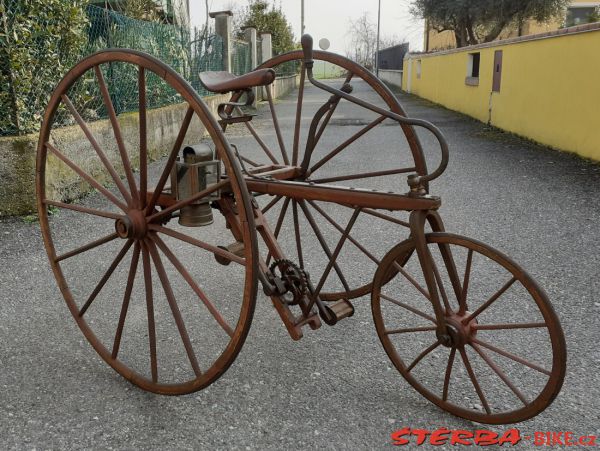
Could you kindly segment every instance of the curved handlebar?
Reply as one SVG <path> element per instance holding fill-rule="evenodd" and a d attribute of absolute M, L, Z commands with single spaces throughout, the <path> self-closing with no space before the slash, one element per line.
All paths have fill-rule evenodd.
<path fill-rule="evenodd" d="M 435 179 L 441 175 L 447 167 L 449 159 L 449 150 L 447 142 L 440 129 L 430 122 L 420 119 L 409 118 L 388 110 L 384 109 L 353 96 L 341 90 L 333 88 L 314 79 L 312 71 L 312 38 L 305 34 L 302 38 L 302 44 L 305 57 L 305 62 L 308 77 L 312 84 L 334 95 L 342 98 L 403 124 L 422 127 L 430 131 L 439 142 L 441 153 L 441 160 L 437 169 L 431 173 L 420 176 L 417 175 L 409 176 L 408 182 L 411 189 L 417 190 L 427 183 Z"/>

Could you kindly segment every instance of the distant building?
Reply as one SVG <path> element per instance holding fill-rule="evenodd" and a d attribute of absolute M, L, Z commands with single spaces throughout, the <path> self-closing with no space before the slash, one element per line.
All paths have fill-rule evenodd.
<path fill-rule="evenodd" d="M 571 0 L 571 5 L 566 9 L 564 19 L 560 21 L 554 21 L 543 23 L 539 23 L 534 20 L 527 21 L 521 28 L 514 26 L 510 28 L 506 28 L 497 38 L 498 40 L 547 32 L 556 30 L 562 27 L 566 27 L 583 24 L 592 21 L 596 21 L 596 17 L 595 13 L 600 6 L 600 1 Z M 424 46 L 424 52 L 456 48 L 456 42 L 454 32 L 448 30 L 441 32 L 437 32 L 430 27 L 427 21 L 425 21 Z"/>
<path fill-rule="evenodd" d="M 404 56 L 408 53 L 409 49 L 409 43 L 404 43 L 383 49 L 379 51 L 378 63 L 379 69 L 396 70 L 402 70 L 403 66 Z"/>
<path fill-rule="evenodd" d="M 186 28 L 190 26 L 190 17 L 189 0 L 154 0 L 156 7 L 156 11 L 159 17 L 166 23 L 174 24 L 186 27 Z M 99 7 L 122 12 L 127 0 L 91 0 L 90 4 Z"/>

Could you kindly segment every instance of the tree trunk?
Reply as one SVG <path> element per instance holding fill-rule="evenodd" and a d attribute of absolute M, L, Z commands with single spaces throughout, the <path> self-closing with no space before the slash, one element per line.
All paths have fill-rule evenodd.
<path fill-rule="evenodd" d="M 503 30 L 507 24 L 506 22 L 502 21 L 495 25 L 488 33 L 484 38 L 483 42 L 491 42 L 495 40 L 500 34 Z"/>
<path fill-rule="evenodd" d="M 459 23 L 455 30 L 454 29 L 455 35 L 457 48 L 460 48 L 465 46 L 468 45 L 468 35 L 465 24 L 463 23 Z"/>

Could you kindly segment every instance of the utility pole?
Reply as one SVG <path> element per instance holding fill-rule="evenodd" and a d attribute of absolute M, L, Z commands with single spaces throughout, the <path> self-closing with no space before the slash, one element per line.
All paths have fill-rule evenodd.
<path fill-rule="evenodd" d="M 301 0 L 301 36 L 304 35 L 305 31 L 304 18 L 304 0 Z"/>
<path fill-rule="evenodd" d="M 376 76 L 379 77 L 379 56 L 380 36 L 381 6 L 381 0 L 378 0 L 378 10 L 377 31 L 376 52 L 375 62 L 376 72 Z"/>

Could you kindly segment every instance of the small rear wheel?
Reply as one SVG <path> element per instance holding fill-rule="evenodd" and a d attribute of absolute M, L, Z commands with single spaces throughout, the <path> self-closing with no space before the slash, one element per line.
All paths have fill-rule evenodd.
<path fill-rule="evenodd" d="M 174 395 L 197 391 L 219 378 L 234 361 L 246 338 L 254 310 L 257 287 L 257 244 L 250 198 L 237 162 L 211 113 L 189 84 L 167 65 L 144 53 L 126 50 L 109 50 L 87 57 L 70 70 L 53 93 L 45 114 L 38 147 L 36 184 L 41 228 L 50 262 L 59 287 L 76 322 L 91 345 L 108 364 L 127 379 L 147 391 Z M 202 212 L 203 228 L 182 227 L 177 218 L 186 206 L 185 200 L 169 205 L 167 183 L 181 148 L 202 142 L 211 148 L 228 176 L 200 190 L 192 208 Z M 240 222 L 237 239 L 244 252 L 235 255 L 218 246 L 233 240 L 223 218 L 216 213 L 212 224 L 210 202 L 226 198 L 235 205 Z M 214 257 L 234 263 L 224 268 Z"/>
<path fill-rule="evenodd" d="M 450 343 L 442 343 L 436 336 L 436 320 L 413 243 L 410 239 L 397 245 L 386 255 L 375 275 L 372 294 L 372 311 L 378 335 L 390 359 L 401 374 L 417 391 L 439 407 L 457 416 L 482 423 L 497 424 L 520 422 L 538 414 L 550 405 L 559 392 L 565 375 L 566 357 L 565 339 L 558 319 L 545 293 L 528 274 L 506 256 L 484 244 L 461 236 L 444 233 L 430 233 L 425 236 L 433 261 L 433 270 L 440 299 L 444 306 L 446 331 L 451 338 Z"/>

